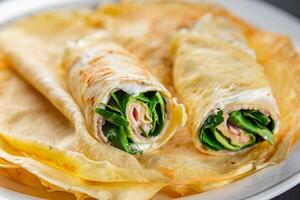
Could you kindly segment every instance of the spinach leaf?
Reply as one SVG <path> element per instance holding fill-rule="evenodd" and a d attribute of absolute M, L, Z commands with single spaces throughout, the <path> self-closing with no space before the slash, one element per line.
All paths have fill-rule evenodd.
<path fill-rule="evenodd" d="M 203 129 L 202 127 L 200 134 L 200 139 L 206 146 L 207 147 L 212 150 L 218 151 L 224 149 L 223 145 L 218 142 L 212 132 L 211 129 Z"/>
<path fill-rule="evenodd" d="M 138 94 L 140 95 L 133 97 L 137 100 L 138 100 L 148 103 L 149 101 L 149 99 L 142 93 Z"/>
<path fill-rule="evenodd" d="M 115 112 L 114 111 L 121 115 L 122 117 L 123 115 L 123 114 L 121 110 L 117 107 L 113 105 L 102 104 L 104 107 L 105 105 L 105 108 L 109 111 Z"/>
<path fill-rule="evenodd" d="M 113 92 L 115 93 L 112 93 L 112 97 L 118 107 L 118 110 L 122 111 L 122 108 L 121 103 L 117 94 L 118 93 Z"/>
<path fill-rule="evenodd" d="M 148 134 L 140 127 L 142 134 L 146 137 L 150 137 L 157 136 L 161 131 L 165 125 L 166 117 L 165 102 L 163 98 L 159 92 L 152 92 L 140 93 L 139 95 L 135 96 L 130 95 L 120 90 L 113 93 L 112 94 L 108 104 L 107 105 L 103 104 L 106 108 L 96 108 L 95 112 L 101 115 L 105 119 L 105 123 L 102 128 L 103 128 L 103 132 L 111 144 L 111 145 L 123 150 L 131 154 L 142 153 L 142 150 L 140 150 L 138 144 L 135 144 L 130 133 L 132 132 L 130 125 L 126 116 L 126 109 L 130 102 L 135 101 L 139 101 L 146 106 L 149 110 L 150 115 L 152 119 L 152 128 Z"/>
<path fill-rule="evenodd" d="M 251 141 L 247 144 L 238 144 L 240 142 L 232 141 L 221 133 L 216 127 L 224 121 L 223 115 L 223 111 L 219 111 L 216 115 L 209 116 L 200 130 L 199 138 L 202 143 L 208 148 L 216 151 L 220 150 L 225 149 L 232 151 L 236 151 L 253 145 L 263 140 L 267 140 L 270 144 L 274 144 L 274 136 L 271 130 L 273 130 L 274 126 L 274 121 L 269 117 L 256 110 L 243 110 L 234 111 L 229 114 L 228 121 L 244 130 L 244 134 L 249 134 Z"/>
<path fill-rule="evenodd" d="M 233 151 L 240 150 L 241 148 L 240 146 L 236 146 L 230 143 L 229 139 L 222 135 L 221 131 L 219 131 L 219 130 L 215 128 L 211 128 L 211 130 L 213 133 L 217 141 L 224 146 L 225 149 Z"/>
<path fill-rule="evenodd" d="M 250 133 L 258 135 L 269 142 L 270 144 L 274 144 L 274 136 L 272 132 L 263 124 L 258 123 L 261 122 L 265 122 L 262 117 L 258 121 L 260 122 L 255 122 L 258 120 L 256 119 L 253 121 L 252 121 L 246 118 L 250 115 L 243 115 L 243 112 L 241 111 L 234 111 L 230 113 L 229 112 L 229 116 L 228 120 L 232 123 L 245 130 L 249 132 Z"/>
<path fill-rule="evenodd" d="M 121 105 L 122 111 L 124 114 L 125 115 L 128 102 L 129 102 L 132 97 L 132 96 L 126 93 L 124 93 L 123 97 L 122 95 Z"/>
<path fill-rule="evenodd" d="M 166 113 L 165 102 L 162 96 L 159 92 L 156 92 L 154 96 L 151 98 L 150 99 L 149 107 L 151 112 L 152 120 L 152 129 L 150 133 L 149 132 L 149 136 L 155 136 L 159 135 L 163 128 L 165 124 L 167 115 Z"/>
<path fill-rule="evenodd" d="M 226 148 L 216 139 L 216 138 L 214 133 L 218 130 L 217 129 L 216 127 L 224 121 L 223 112 L 221 109 L 220 111 L 218 111 L 216 115 L 210 115 L 206 120 L 200 131 L 199 138 L 200 136 L 200 141 L 204 144 L 210 149 L 217 151 L 224 149 Z"/>
<path fill-rule="evenodd" d="M 107 122 L 106 122 L 104 126 L 102 128 L 104 134 L 107 138 L 111 145 L 115 147 L 125 151 L 131 154 L 143 153 L 142 152 L 142 151 L 135 149 L 131 148 L 131 144 L 129 142 L 127 138 L 125 129 L 123 126 L 119 127 L 111 123 Z"/>
<path fill-rule="evenodd" d="M 223 112 L 221 109 L 220 111 L 218 111 L 216 115 L 210 115 L 207 119 L 204 124 L 204 128 L 203 126 L 204 129 L 212 127 L 216 127 L 224 121 Z"/>
<path fill-rule="evenodd" d="M 118 126 L 123 126 L 127 127 L 129 124 L 127 120 L 125 119 L 120 115 L 114 112 L 105 110 L 105 109 L 100 108 L 96 108 L 95 111 L 97 113 L 101 115 L 105 120 L 110 122 Z"/>
<path fill-rule="evenodd" d="M 159 102 L 155 100 L 157 99 L 152 99 L 154 98 L 150 99 L 149 106 L 150 111 L 152 119 L 152 127 L 151 132 L 153 132 L 155 130 L 157 122 L 158 124 L 159 122 L 159 117 L 157 112 L 156 107 L 158 103 Z"/>
<path fill-rule="evenodd" d="M 243 115 L 243 116 L 251 118 L 253 120 L 254 120 L 260 124 L 265 126 L 269 124 L 267 123 L 271 123 L 269 122 L 271 121 L 269 117 L 265 115 L 258 111 L 252 110 L 243 110 L 241 111 Z"/>

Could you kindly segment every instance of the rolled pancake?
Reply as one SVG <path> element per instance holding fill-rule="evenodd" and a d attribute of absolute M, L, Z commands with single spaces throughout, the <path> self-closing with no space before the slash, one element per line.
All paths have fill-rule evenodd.
<path fill-rule="evenodd" d="M 176 103 L 169 91 L 152 76 L 146 70 L 140 62 L 136 58 L 115 42 L 114 42 L 106 31 L 98 31 L 88 35 L 78 41 L 69 44 L 64 57 L 63 66 L 70 91 L 85 116 L 85 120 L 90 131 L 99 141 L 103 141 L 132 154 L 140 153 L 158 148 L 167 142 L 172 136 L 177 128 L 184 125 L 186 116 L 185 111 L 183 106 Z"/>
<path fill-rule="evenodd" d="M 0 115 L 0 157 L 13 164 L 6 163 L 0 165 L 1 168 L 13 170 L 13 169 L 24 168 L 39 178 L 43 185 L 52 190 L 68 191 L 77 195 L 82 196 L 86 195 L 100 199 L 109 199 L 114 198 L 119 199 L 130 198 L 131 191 L 141 199 L 149 198 L 164 185 L 164 177 L 158 174 L 149 171 L 142 175 L 143 172 L 138 169 L 132 170 L 136 175 L 132 174 L 128 171 L 120 168 L 116 168 L 108 162 L 98 162 L 90 160 L 80 153 L 74 150 L 75 142 L 74 128 L 70 122 L 54 108 L 51 104 L 29 85 L 13 72 L 6 68 L 1 68 L 0 73 L 0 85 L 2 97 L 0 103 L 4 108 Z M 15 178 L 20 180 L 20 173 L 17 173 Z M 28 185 L 30 180 L 26 179 L 24 182 Z M 162 181 L 156 182 L 155 178 L 159 178 Z M 138 194 L 138 190 L 144 192 Z M 141 190 L 140 186 L 145 188 Z M 153 175 L 156 176 L 153 180 Z"/>
<path fill-rule="evenodd" d="M 132 194 L 141 199 L 146 199 L 150 198 L 167 183 L 168 178 L 153 169 L 145 169 L 134 156 L 98 142 L 91 137 L 84 125 L 79 109 L 64 85 L 59 70 L 66 41 L 70 38 L 77 38 L 89 31 L 89 27 L 82 23 L 82 15 L 63 13 L 48 13 L 18 22 L 17 28 L 7 28 L 1 32 L 1 47 L 0 62 L 1 66 L 0 79 L 1 98 L 0 103 L 3 107 L 0 117 L 1 146 L 0 151 L 0 157 L 32 173 L 40 179 L 43 184 L 51 190 L 57 190 L 68 191 L 77 195 L 86 195 L 101 199 L 130 199 Z M 45 23 L 56 33 L 47 35 L 42 31 Z M 25 79 L 20 78 L 16 73 L 11 71 L 12 68 L 19 72 Z M 7 164 L 0 167 L 11 168 Z M 6 36 L 16 38 L 12 39 L 6 38 Z M 31 83 L 38 91 L 32 88 Z M 12 45 L 11 41 L 17 42 Z"/>
<path fill-rule="evenodd" d="M 212 154 L 236 152 L 247 149 L 265 140 L 274 145 L 274 136 L 279 130 L 279 112 L 269 84 L 262 68 L 257 62 L 255 56 L 255 52 L 249 48 L 243 34 L 239 28 L 227 19 L 223 17 L 217 17 L 210 15 L 206 15 L 199 20 L 196 25 L 189 30 L 182 30 L 175 38 L 171 47 L 174 54 L 174 61 L 173 76 L 175 88 L 187 108 L 189 117 L 189 126 L 194 144 L 200 151 Z"/>
<path fill-rule="evenodd" d="M 138 168 L 141 166 L 134 157 L 117 149 L 99 142 L 90 134 L 84 121 L 85 121 L 79 107 L 67 89 L 67 84 L 62 75 L 61 64 L 66 44 L 70 39 L 75 40 L 90 32 L 92 28 L 85 23 L 85 15 L 76 16 L 77 13 L 61 13 L 57 14 L 49 13 L 39 16 L 35 16 L 31 19 L 27 19 L 18 22 L 14 25 L 2 31 L 0 38 L 0 50 L 13 68 L 42 94 L 67 118 L 71 121 L 75 128 L 76 140 L 76 149 L 84 154 L 88 157 L 94 160 L 105 160 L 117 166 L 127 168 Z M 52 30 L 61 30 L 52 34 L 42 32 L 45 23 L 48 23 Z"/>

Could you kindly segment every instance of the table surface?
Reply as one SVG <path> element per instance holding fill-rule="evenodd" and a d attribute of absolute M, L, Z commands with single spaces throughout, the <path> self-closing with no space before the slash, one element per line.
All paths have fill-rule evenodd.
<path fill-rule="evenodd" d="M 300 0 L 261 0 L 278 7 L 282 9 L 299 18 L 300 20 Z M 289 190 L 282 194 L 272 199 L 273 200 L 300 200 L 300 184 L 298 184 L 298 185 Z M 0 0 L 0 2 L 2 1 L 4 0 Z"/>

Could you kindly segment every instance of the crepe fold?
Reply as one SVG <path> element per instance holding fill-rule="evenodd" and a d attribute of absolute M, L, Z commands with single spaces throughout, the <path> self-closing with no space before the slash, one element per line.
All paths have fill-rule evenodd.
<path fill-rule="evenodd" d="M 224 17 L 217 17 L 209 14 L 204 16 L 189 30 L 182 30 L 176 35 L 171 47 L 174 57 L 173 77 L 176 90 L 187 108 L 189 119 L 189 126 L 191 130 L 192 138 L 195 145 L 200 151 L 211 154 L 237 152 L 250 147 L 265 140 L 274 145 L 274 136 L 279 130 L 279 112 L 269 84 L 264 74 L 263 68 L 257 63 L 254 51 L 250 49 L 240 29 Z"/>
<path fill-rule="evenodd" d="M 172 136 L 177 128 L 184 125 L 186 116 L 185 111 L 183 106 L 176 103 L 169 91 L 152 76 L 146 70 L 136 58 L 115 42 L 111 38 L 107 32 L 103 31 L 99 31 L 90 34 L 76 42 L 70 43 L 65 53 L 63 64 L 69 89 L 80 107 L 85 118 L 88 128 L 95 138 L 132 154 L 143 153 L 144 151 L 156 149 L 166 143 Z"/>

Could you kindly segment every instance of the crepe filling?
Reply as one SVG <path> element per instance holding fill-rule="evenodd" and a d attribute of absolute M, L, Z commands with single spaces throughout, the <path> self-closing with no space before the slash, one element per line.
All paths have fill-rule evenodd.
<path fill-rule="evenodd" d="M 112 94 L 108 104 L 104 104 L 104 108 L 96 108 L 95 112 L 101 115 L 104 119 L 104 123 L 102 127 L 102 130 L 109 143 L 113 146 L 131 154 L 142 154 L 143 152 L 137 143 L 135 143 L 132 134 L 138 135 L 144 138 L 149 138 L 158 136 L 164 128 L 167 116 L 166 111 L 166 102 L 160 92 L 150 91 L 138 94 L 139 95 L 130 95 L 120 89 Z"/>
<path fill-rule="evenodd" d="M 207 149 L 217 151 L 225 150 L 230 151 L 238 151 L 248 147 L 252 146 L 261 142 L 266 141 L 273 145 L 274 143 L 274 136 L 273 132 L 275 125 L 274 121 L 271 117 L 264 114 L 257 110 L 243 109 L 239 110 L 230 112 L 227 122 L 227 126 L 230 134 L 225 134 L 218 129 L 218 125 L 224 122 L 223 111 L 221 110 L 216 113 L 218 114 L 211 115 L 207 118 L 204 124 L 200 130 L 199 138 L 202 143 Z"/>

